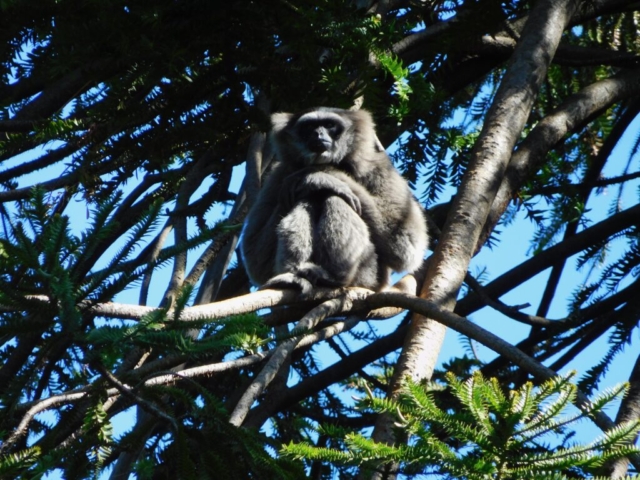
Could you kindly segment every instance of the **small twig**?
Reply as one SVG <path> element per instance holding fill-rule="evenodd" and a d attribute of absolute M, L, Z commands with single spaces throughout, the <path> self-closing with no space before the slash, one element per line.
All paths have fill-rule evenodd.
<path fill-rule="evenodd" d="M 386 391 L 386 386 L 379 380 L 362 369 L 358 370 L 358 375 L 368 382 L 372 384 L 377 388 L 383 391 Z M 335 352 L 342 360 L 346 359 L 348 356 L 338 344 L 334 339 L 329 339 L 327 343 Z"/>
<path fill-rule="evenodd" d="M 143 384 L 145 387 L 170 384 L 179 381 L 212 374 L 253 365 L 273 355 L 277 349 L 273 349 L 268 351 L 250 355 L 236 360 L 195 367 L 176 372 L 158 372 L 151 378 L 146 379 Z M 18 427 L 0 448 L 0 451 L 4 451 L 14 444 L 20 437 L 26 433 L 28 425 L 38 413 L 58 405 L 74 403 L 86 398 L 89 393 L 90 386 L 76 391 L 58 395 L 34 402 L 28 402 L 16 407 L 16 410 L 28 409 Z M 304 336 L 296 346 L 295 350 L 304 348 L 337 335 L 353 328 L 361 321 L 360 317 L 352 316 L 343 321 L 334 323 L 316 332 Z M 110 398 L 106 401 L 112 403 L 122 392 L 116 387 L 106 390 L 106 396 Z"/>
<path fill-rule="evenodd" d="M 465 277 L 465 281 L 484 303 L 499 312 L 512 319 L 528 325 L 546 327 L 559 325 L 567 321 L 567 319 L 551 320 L 544 317 L 529 315 L 520 311 L 517 307 L 507 305 L 500 301 L 494 299 L 488 295 L 480 283 L 468 273 Z"/>
<path fill-rule="evenodd" d="M 562 193 L 569 191 L 579 191 L 577 192 L 589 191 L 595 188 L 603 188 L 607 186 L 623 183 L 640 177 L 640 171 L 638 172 L 630 173 L 614 177 L 601 178 L 595 181 L 587 183 L 570 184 L 561 186 L 543 186 L 528 192 L 532 195 L 552 195 Z"/>
<path fill-rule="evenodd" d="M 96 361 L 93 365 L 107 381 L 111 384 L 123 395 L 132 399 L 137 404 L 150 413 L 168 421 L 173 427 L 174 431 L 178 431 L 179 427 L 175 419 L 164 412 L 152 403 L 142 398 L 130 387 L 122 383 L 110 372 L 102 365 Z"/>
<path fill-rule="evenodd" d="M 14 431 L 3 443 L 0 447 L 0 452 L 7 450 L 25 434 L 28 426 L 36 414 L 55 406 L 66 403 L 70 403 L 84 398 L 87 394 L 87 392 L 81 392 L 73 393 L 69 393 L 53 396 L 43 400 L 40 400 L 27 411 Z"/>

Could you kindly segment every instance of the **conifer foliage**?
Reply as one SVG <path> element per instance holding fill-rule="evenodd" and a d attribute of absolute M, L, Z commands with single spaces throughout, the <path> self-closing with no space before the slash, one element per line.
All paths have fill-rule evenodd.
<path fill-rule="evenodd" d="M 396 427 L 408 436 L 406 444 L 395 446 L 380 444 L 361 434 L 347 434 L 328 428 L 320 428 L 318 433 L 327 435 L 336 444 L 342 444 L 345 449 L 323 448 L 303 443 L 287 445 L 283 450 L 284 455 L 309 460 L 321 460 L 336 465 L 356 465 L 371 468 L 390 460 L 401 462 L 404 474 L 427 474 L 445 478 L 488 480 L 508 478 L 545 479 L 566 479 L 593 475 L 608 461 L 639 453 L 638 449 L 629 445 L 634 439 L 640 425 L 640 419 L 619 425 L 588 445 L 575 444 L 572 424 L 601 410 L 625 389 L 621 386 L 603 393 L 582 411 L 567 412 L 576 398 L 576 386 L 569 383 L 570 377 L 556 377 L 536 387 L 529 382 L 505 394 L 497 379 L 486 380 L 479 371 L 469 378 L 463 382 L 450 373 L 446 375 L 446 389 L 435 383 L 424 386 L 412 383 L 406 385 L 398 401 L 376 398 L 370 392 L 359 404 L 359 408 L 392 414 L 396 417 Z"/>

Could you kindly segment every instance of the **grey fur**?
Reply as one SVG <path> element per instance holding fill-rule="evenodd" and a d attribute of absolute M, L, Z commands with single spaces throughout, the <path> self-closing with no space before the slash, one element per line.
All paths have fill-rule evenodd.
<path fill-rule="evenodd" d="M 428 240 L 423 210 L 413 196 L 406 182 L 394 168 L 376 136 L 372 118 L 367 111 L 352 111 L 322 107 L 297 114 L 279 113 L 273 115 L 271 138 L 277 161 L 247 218 L 240 250 L 249 276 L 254 284 L 268 287 L 295 286 L 307 292 L 314 286 L 360 286 L 378 290 L 388 285 L 390 270 L 413 272 L 421 265 Z"/>

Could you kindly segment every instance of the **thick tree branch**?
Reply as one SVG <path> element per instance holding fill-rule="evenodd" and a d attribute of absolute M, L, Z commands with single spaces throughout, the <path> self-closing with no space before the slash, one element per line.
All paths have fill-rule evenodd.
<path fill-rule="evenodd" d="M 502 81 L 473 152 L 471 161 L 459 192 L 452 205 L 438 245 L 430 262 L 435 267 L 429 270 L 421 295 L 446 308 L 452 308 L 458 291 L 466 274 L 468 263 L 475 250 L 473 239 L 477 239 L 487 216 L 510 157 L 514 145 L 525 123 L 539 87 L 543 80 L 562 33 L 575 8 L 575 1 L 556 2 L 539 1 L 531 14 L 511 64 Z M 400 360 L 396 382 L 406 375 L 418 378 L 427 363 L 421 360 L 421 355 L 430 343 L 428 339 L 431 333 L 426 319 L 417 319 L 413 324 Z"/>
<path fill-rule="evenodd" d="M 617 425 L 627 422 L 635 421 L 640 418 L 640 355 L 636 360 L 636 362 L 629 378 L 630 389 L 628 393 L 623 399 L 615 421 Z M 612 462 L 606 466 L 607 474 L 611 479 L 619 479 L 623 478 L 627 475 L 629 460 L 625 457 Z"/>
<path fill-rule="evenodd" d="M 430 261 L 425 282 L 420 295 L 446 310 L 452 310 L 472 256 L 510 158 L 512 150 L 524 126 L 564 30 L 576 9 L 577 2 L 572 0 L 557 1 L 540 0 L 535 5 L 529 16 L 518 45 L 488 113 L 481 133 L 472 152 L 469 165 L 458 193 L 454 199 L 439 242 Z M 429 318 L 414 315 L 388 395 L 396 397 L 406 376 L 416 381 L 430 376 L 444 337 L 444 327 L 435 325 Z M 394 443 L 390 416 L 381 416 L 373 435 L 374 440 L 386 443 Z"/>
<path fill-rule="evenodd" d="M 483 244 L 490 234 L 507 206 L 523 183 L 543 162 L 548 152 L 566 135 L 581 127 L 594 116 L 622 99 L 631 97 L 640 93 L 640 70 L 629 70 L 607 79 L 595 83 L 568 98 L 558 109 L 540 121 L 527 137 L 518 147 L 513 155 L 492 206 L 489 218 L 478 244 Z"/>

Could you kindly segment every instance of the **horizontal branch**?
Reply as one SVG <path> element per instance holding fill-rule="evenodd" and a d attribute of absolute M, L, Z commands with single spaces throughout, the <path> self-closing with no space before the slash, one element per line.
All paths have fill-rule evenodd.
<path fill-rule="evenodd" d="M 207 304 L 184 308 L 179 318 L 182 321 L 192 321 L 213 320 L 256 311 L 281 305 L 302 304 L 312 304 L 344 296 L 353 301 L 365 298 L 372 291 L 362 288 L 336 289 L 318 288 L 313 294 L 302 299 L 299 293 L 293 290 L 260 290 L 234 298 Z M 146 315 L 162 310 L 161 308 L 109 302 L 92 304 L 87 300 L 79 304 L 80 310 L 89 310 L 91 314 L 104 317 L 118 319 L 140 320 Z M 44 295 L 30 295 L 25 298 L 31 301 L 49 302 L 49 298 Z M 18 311 L 19 309 L 13 306 L 0 305 L 0 312 Z M 173 310 L 168 310 L 167 315 L 172 316 Z"/>
<path fill-rule="evenodd" d="M 349 303 L 353 302 L 352 310 L 368 310 L 391 306 L 409 310 L 433 319 L 467 336 L 508 359 L 534 376 L 543 380 L 558 375 L 555 371 L 543 365 L 514 346 L 485 329 L 456 314 L 439 308 L 433 303 L 410 294 L 394 292 L 373 293 L 364 289 L 350 289 L 343 293 L 342 299 L 347 299 L 347 311 Z M 235 360 L 190 368 L 177 373 L 160 374 L 144 381 L 141 385 L 148 386 L 166 384 L 178 381 L 182 378 L 190 378 L 209 375 L 258 363 L 273 355 L 278 348 L 269 351 L 253 354 Z M 17 411 L 28 409 L 18 427 L 7 440 L 7 444 L 12 443 L 24 433 L 28 425 L 37 413 L 62 404 L 74 403 L 89 395 L 89 386 L 79 390 L 65 393 L 34 402 L 27 402 L 17 407 Z M 361 320 L 350 316 L 347 320 L 333 324 L 317 332 L 304 335 L 294 347 L 299 349 L 330 338 L 352 328 Z M 253 308 L 261 308 L 268 302 L 273 305 L 281 303 L 283 299 L 294 299 L 298 297 L 297 292 L 286 290 L 282 291 L 266 290 L 250 294 L 243 297 L 258 297 L 244 304 L 251 304 Z M 198 309 L 197 315 L 189 318 L 202 318 L 204 307 L 210 307 L 207 318 L 229 309 L 221 309 L 219 304 L 229 305 L 229 300 L 184 310 Z M 600 412 L 593 420 L 603 431 L 612 428 L 614 424 L 608 416 Z M 579 407 L 587 404 L 588 398 L 580 392 L 576 403 Z M 105 393 L 110 397 L 122 394 L 117 388 L 110 388 Z M 326 295 L 331 291 L 324 291 L 319 296 Z M 131 307 L 149 310 L 149 307 Z"/>

